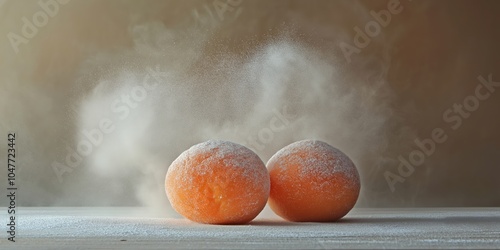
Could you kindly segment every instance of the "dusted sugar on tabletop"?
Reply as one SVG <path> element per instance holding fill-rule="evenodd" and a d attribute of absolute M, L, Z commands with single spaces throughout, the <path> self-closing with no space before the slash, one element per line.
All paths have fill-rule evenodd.
<path fill-rule="evenodd" d="M 304 222 L 329 222 L 338 220 L 347 214 L 355 205 L 360 191 L 360 179 L 357 169 L 349 157 L 339 150 L 324 142 L 312 140 L 304 140 L 290 144 L 279 151 L 268 161 L 267 165 L 271 180 L 271 188 L 269 200 L 270 207 L 276 214 L 289 221 Z"/>
<path fill-rule="evenodd" d="M 167 172 L 165 184 L 168 198 L 173 208 L 180 214 L 192 221 L 209 224 L 245 224 L 254 219 L 263 209 L 269 196 L 270 188 L 270 178 L 264 163 L 252 150 L 232 142 L 211 140 L 196 145 L 183 152 L 171 165 Z"/>

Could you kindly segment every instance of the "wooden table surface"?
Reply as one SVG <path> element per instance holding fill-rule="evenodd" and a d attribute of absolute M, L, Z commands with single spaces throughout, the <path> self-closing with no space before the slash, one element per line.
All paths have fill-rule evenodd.
<path fill-rule="evenodd" d="M 393 208 L 379 209 L 355 209 L 339 222 L 333 223 L 291 223 L 275 218 L 258 218 L 248 225 L 220 226 L 196 224 L 182 219 L 158 218 L 144 218 L 140 208 L 46 208 L 26 208 L 20 207 L 18 212 L 15 244 L 7 240 L 7 234 L 4 229 L 0 241 L 0 249 L 205 249 L 289 249 L 378 248 L 450 248 L 454 249 L 461 248 L 500 248 L 500 208 L 424 208 L 402 209 Z M 2 214 L 2 221 L 7 222 L 6 210 Z"/>

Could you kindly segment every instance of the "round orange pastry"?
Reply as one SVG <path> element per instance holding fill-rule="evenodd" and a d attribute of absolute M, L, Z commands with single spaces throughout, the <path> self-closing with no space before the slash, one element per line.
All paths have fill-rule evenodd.
<path fill-rule="evenodd" d="M 214 224 L 243 224 L 251 221 L 261 212 L 267 201 L 270 190 L 270 178 L 264 163 L 253 151 L 241 145 L 226 141 L 215 141 L 211 140 L 193 146 L 181 154 L 171 165 L 167 171 L 165 185 L 168 198 L 173 208 L 180 214 L 190 220 L 201 223 Z"/>
<path fill-rule="evenodd" d="M 338 220 L 348 213 L 355 206 L 360 190 L 360 180 L 358 172 L 354 164 L 344 153 L 324 142 L 313 140 L 303 140 L 289 145 L 280 150 L 268 161 L 267 165 L 271 180 L 271 188 L 269 200 L 270 207 L 276 214 L 289 221 L 304 222 L 329 222 Z"/>

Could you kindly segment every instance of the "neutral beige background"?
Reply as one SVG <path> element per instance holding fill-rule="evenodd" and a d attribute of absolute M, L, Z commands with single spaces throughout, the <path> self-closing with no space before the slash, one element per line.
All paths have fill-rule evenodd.
<path fill-rule="evenodd" d="M 244 144 L 247 135 L 256 135 L 272 118 L 269 107 L 281 108 L 287 102 L 297 118 L 258 154 L 265 161 L 280 148 L 295 140 L 313 137 L 324 140 L 342 149 L 356 162 L 363 179 L 363 191 L 358 206 L 500 206 L 500 121 L 499 117 L 500 91 L 494 93 L 454 132 L 442 118 L 444 111 L 473 93 L 479 76 L 492 74 L 494 80 L 500 81 L 500 1 L 400 1 L 404 11 L 393 16 L 387 27 L 347 63 L 339 47 L 340 42 L 352 43 L 355 26 L 362 27 L 372 19 L 369 12 L 387 9 L 387 1 L 244 1 L 220 18 L 211 19 L 205 8 L 213 8 L 213 1 L 118 1 L 74 0 L 60 7 L 59 11 L 16 55 L 6 36 L 10 32 L 20 33 L 23 16 L 30 17 L 41 10 L 36 1 L 12 0 L 0 5 L 0 88 L 1 162 L 5 162 L 7 130 L 18 133 L 18 202 L 22 205 L 151 205 L 160 209 L 167 204 L 162 188 L 162 179 L 170 162 L 183 150 L 199 141 L 215 137 L 234 140 Z M 137 77 L 145 73 L 145 68 L 156 66 L 176 72 L 177 83 L 163 83 L 156 96 L 126 121 L 126 129 L 110 138 L 96 157 L 108 160 L 111 168 L 98 169 L 90 159 L 64 177 L 63 183 L 59 183 L 50 165 L 65 158 L 67 147 L 75 147 L 81 128 L 95 121 L 93 110 L 100 110 L 100 104 L 114 98 L 94 92 L 101 79 L 115 80 L 121 71 L 133 72 Z M 449 138 L 403 183 L 397 183 L 392 193 L 384 177 L 386 171 L 397 172 L 397 155 L 407 156 L 415 147 L 414 138 L 428 138 L 435 127 L 444 128 Z M 254 81 L 242 72 L 245 65 L 259 72 L 258 63 L 273 63 L 273 56 L 285 58 L 291 52 L 289 70 L 280 71 L 261 69 L 271 82 L 292 81 L 291 87 L 234 85 L 242 80 L 249 82 Z M 308 85 L 316 80 L 310 72 L 335 80 Z M 131 148 L 124 149 L 124 142 L 112 138 L 127 138 L 131 132 Z M 119 80 L 111 89 L 120 89 Z M 3 169 L 0 182 L 6 183 Z M 0 204 L 5 204 L 6 199 L 0 198 Z M 143 155 L 135 157 L 134 151 Z"/>

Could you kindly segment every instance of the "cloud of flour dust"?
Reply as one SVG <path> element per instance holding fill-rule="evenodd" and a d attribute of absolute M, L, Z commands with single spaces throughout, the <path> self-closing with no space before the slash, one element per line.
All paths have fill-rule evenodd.
<path fill-rule="evenodd" d="M 133 28 L 135 39 L 135 49 L 127 60 L 133 61 L 151 51 L 158 54 L 152 60 L 139 58 L 140 64 L 126 65 L 113 69 L 114 73 L 100 77 L 91 91 L 82 97 L 78 109 L 78 131 L 88 131 L 99 127 L 99 123 L 104 117 L 113 121 L 114 130 L 104 136 L 102 141 L 85 160 L 83 169 L 89 174 L 106 179 L 108 187 L 120 190 L 130 185 L 132 194 L 139 203 L 152 209 L 155 214 L 165 214 L 164 177 L 168 166 L 182 151 L 197 143 L 210 139 L 224 139 L 243 144 L 253 149 L 265 162 L 280 148 L 294 141 L 309 138 L 323 140 L 343 150 L 361 167 L 368 162 L 373 162 L 385 148 L 384 127 L 389 110 L 388 106 L 378 102 L 379 95 L 386 95 L 383 81 L 354 90 L 350 88 L 335 62 L 323 58 L 319 50 L 288 37 L 278 38 L 260 47 L 250 55 L 240 56 L 228 53 L 216 58 L 208 58 L 201 56 L 206 39 L 203 35 L 181 38 L 183 34 L 169 29 L 158 23 L 149 23 Z M 158 67 L 163 76 L 154 90 L 134 93 L 134 87 L 141 86 L 148 73 L 146 67 Z M 284 129 L 275 132 L 263 141 L 260 131 L 268 126 L 270 120 L 285 109 L 290 117 L 288 122 L 283 122 Z M 88 140 L 84 133 L 80 133 L 77 141 Z M 158 62 L 164 56 L 169 59 L 167 63 Z M 174 46 L 174 37 L 182 42 Z M 256 140 L 261 145 L 257 147 L 250 140 Z M 105 63 L 111 65 L 114 59 L 107 59 Z M 203 67 L 197 65 L 203 60 Z M 143 37 L 153 38 L 147 41 Z"/>

